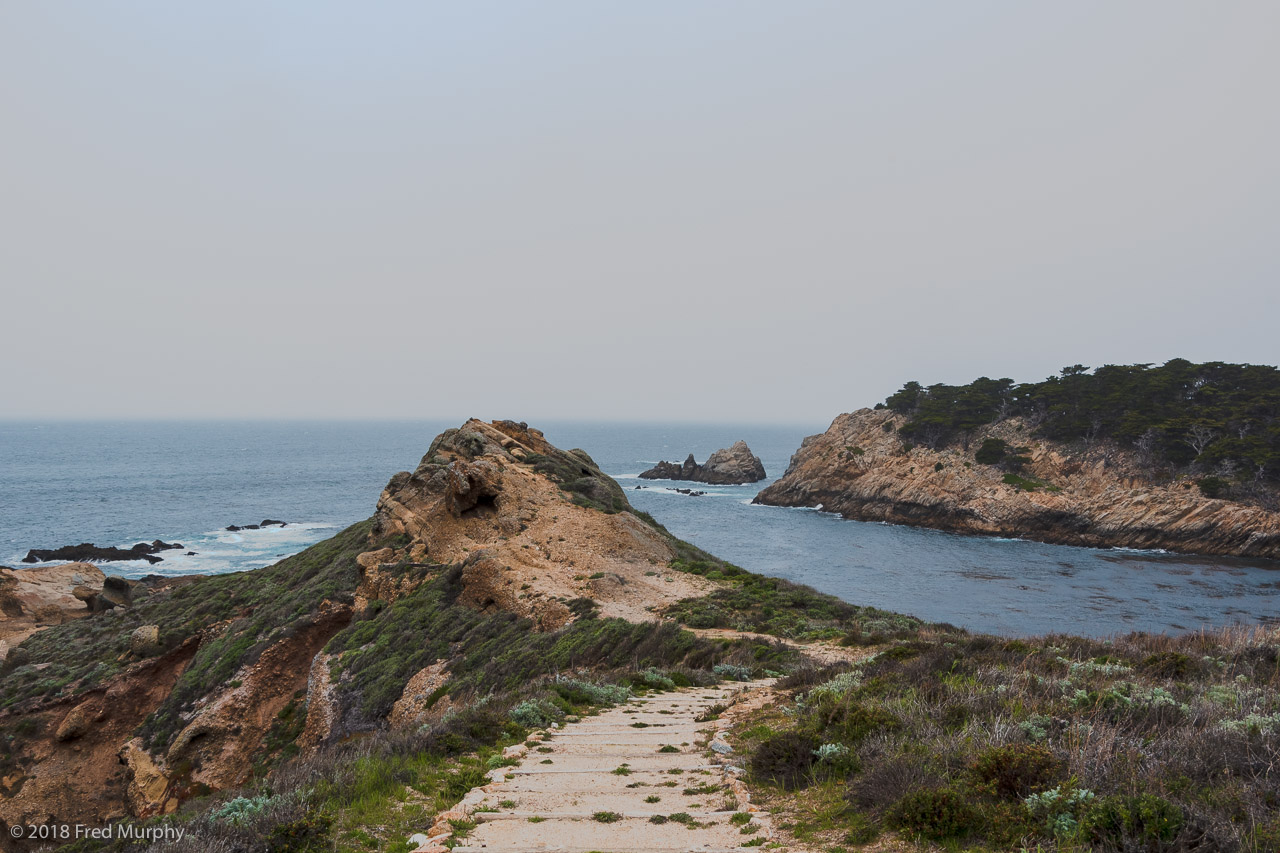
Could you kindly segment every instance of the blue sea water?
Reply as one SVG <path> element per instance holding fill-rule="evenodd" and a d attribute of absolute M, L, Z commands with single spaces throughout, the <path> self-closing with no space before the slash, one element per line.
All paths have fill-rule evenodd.
<path fill-rule="evenodd" d="M 752 506 L 751 497 L 782 472 L 804 435 L 824 430 L 824 423 L 791 427 L 735 425 L 542 423 L 549 440 L 561 447 L 581 447 L 624 486 L 633 505 L 649 512 L 677 535 L 751 570 L 799 581 L 848 600 L 1005 635 L 1063 631 L 1103 636 L 1135 630 L 1179 632 L 1213 625 L 1275 623 L 1280 615 L 1280 563 L 1056 546 L 1024 541 L 959 536 L 935 531 L 849 521 L 814 510 Z M 434 435 L 457 422 L 419 422 L 0 423 L 0 564 L 15 566 L 27 550 L 87 542 L 125 546 L 158 538 L 183 543 L 184 550 L 162 552 L 162 563 L 105 563 L 109 572 L 130 575 L 233 571 L 267 565 L 370 515 L 381 490 L 393 473 L 415 467 Z M 639 480 L 636 475 L 660 459 L 680 461 L 691 451 L 699 459 L 741 437 L 761 456 L 771 480 L 744 486 L 712 486 Z M 286 519 L 288 527 L 231 533 L 223 528 L 266 519 Z M 672 489 L 692 486 L 706 495 L 692 498 Z"/>

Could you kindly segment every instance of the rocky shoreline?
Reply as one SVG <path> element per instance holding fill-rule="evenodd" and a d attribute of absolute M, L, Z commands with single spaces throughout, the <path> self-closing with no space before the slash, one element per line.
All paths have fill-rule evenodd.
<path fill-rule="evenodd" d="M 904 418 L 889 411 L 865 409 L 838 416 L 826 433 L 806 438 L 782 478 L 756 495 L 755 504 L 820 508 L 850 519 L 921 526 L 950 532 L 1022 538 L 1065 545 L 1165 550 L 1204 555 L 1280 559 L 1280 514 L 1255 506 L 1208 497 L 1189 478 L 1152 483 L 1130 453 L 1108 442 L 1080 449 L 1031 437 L 1029 427 L 1016 418 L 1001 422 L 970 438 L 969 450 L 957 445 L 934 449 L 904 444 L 897 431 Z M 1017 474 L 975 461 L 975 451 L 988 437 L 1025 448 L 1026 464 Z"/>
<path fill-rule="evenodd" d="M 665 461 L 661 461 L 652 468 L 641 473 L 639 477 L 643 479 L 662 479 L 700 482 L 715 485 L 735 485 L 756 482 L 765 479 L 767 475 L 760 458 L 752 454 L 745 441 L 739 440 L 729 447 L 718 450 L 709 456 L 706 463 L 699 465 L 691 452 L 682 464 Z"/>

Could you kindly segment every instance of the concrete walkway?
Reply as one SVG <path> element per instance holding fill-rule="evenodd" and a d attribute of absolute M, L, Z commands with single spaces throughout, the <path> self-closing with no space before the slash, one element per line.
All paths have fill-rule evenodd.
<path fill-rule="evenodd" d="M 425 839 L 417 835 L 418 853 L 442 853 L 456 822 L 475 822 L 475 828 L 452 839 L 454 853 L 520 853 L 536 851 L 634 853 L 686 851 L 746 853 L 772 838 L 768 816 L 753 810 L 732 750 L 720 732 L 730 724 L 722 719 L 700 722 L 694 719 L 716 704 L 729 705 L 772 683 L 761 681 L 687 689 L 640 698 L 559 729 L 534 734 L 526 744 L 508 748 L 507 756 L 520 759 L 519 765 L 491 770 L 492 783 L 470 791 L 454 809 L 439 816 Z"/>

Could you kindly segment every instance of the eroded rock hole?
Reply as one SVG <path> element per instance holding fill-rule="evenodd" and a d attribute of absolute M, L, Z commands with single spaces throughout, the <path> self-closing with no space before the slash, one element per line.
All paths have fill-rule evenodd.
<path fill-rule="evenodd" d="M 496 495 L 491 495 L 485 494 L 478 497 L 475 504 L 461 513 L 462 518 L 485 517 L 495 514 L 497 510 L 496 501 Z"/>

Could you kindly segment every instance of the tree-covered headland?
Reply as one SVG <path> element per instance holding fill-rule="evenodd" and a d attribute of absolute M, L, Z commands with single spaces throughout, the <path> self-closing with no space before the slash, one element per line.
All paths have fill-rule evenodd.
<path fill-rule="evenodd" d="M 1274 487 L 1280 480 L 1280 370 L 1272 366 L 1210 362 L 1199 364 L 1175 358 L 1164 364 L 1107 365 L 1093 369 L 1078 364 L 1040 382 L 1017 383 L 1010 379 L 979 378 L 964 386 L 908 382 L 876 408 L 888 408 L 908 418 L 899 431 L 905 440 L 934 448 L 959 443 L 967 447 L 975 431 L 1010 418 L 1023 418 L 1034 435 L 1054 441 L 1092 444 L 1106 439 L 1131 450 L 1154 473 L 1192 473 L 1203 476 L 1202 488 L 1219 493 Z"/>

